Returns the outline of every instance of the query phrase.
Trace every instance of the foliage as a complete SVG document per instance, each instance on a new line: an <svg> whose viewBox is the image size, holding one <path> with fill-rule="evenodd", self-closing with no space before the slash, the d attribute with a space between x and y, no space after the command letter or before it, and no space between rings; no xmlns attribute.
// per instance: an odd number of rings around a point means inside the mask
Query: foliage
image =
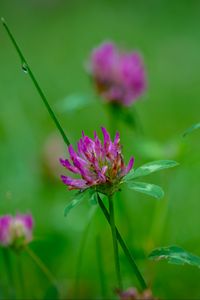
<svg viewBox="0 0 200 300"><path fill-rule="evenodd" d="M162 260L166 260L170 263L172 264L183 265L187 264L190 265L195 266L199 268L200 266L200 257L195 255L188 252L182 248L175 246L170 246L168 247L164 247L158 248L154 250L150 253L149 258L150 259L158 261Z"/></svg>

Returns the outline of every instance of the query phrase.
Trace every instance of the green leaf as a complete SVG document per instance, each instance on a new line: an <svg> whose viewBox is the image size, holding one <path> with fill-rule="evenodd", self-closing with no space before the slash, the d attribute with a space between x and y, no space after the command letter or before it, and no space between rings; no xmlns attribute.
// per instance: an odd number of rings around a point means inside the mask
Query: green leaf
<svg viewBox="0 0 200 300"><path fill-rule="evenodd" d="M130 182L127 182L129 188L135 190L135 191L143 193L151 196L157 199L161 199L164 195L164 193L163 189L159 186L153 184L142 182L134 182L128 181Z"/></svg>
<svg viewBox="0 0 200 300"><path fill-rule="evenodd" d="M63 112L75 112L87 107L92 103L91 95L76 94L72 94L64 98L59 104L59 110Z"/></svg>
<svg viewBox="0 0 200 300"><path fill-rule="evenodd" d="M200 123L198 123L193 125L187 129L186 130L183 134L183 137L185 137L189 134L190 134L194 131L198 129L200 129Z"/></svg>
<svg viewBox="0 0 200 300"><path fill-rule="evenodd" d="M64 216L67 216L71 209L72 209L77 206L82 202L84 198L87 193L85 192L88 190L83 190L85 191L79 192L76 194L75 195L72 201L66 205L65 209L64 210Z"/></svg>
<svg viewBox="0 0 200 300"><path fill-rule="evenodd" d="M156 161L150 162L141 166L135 170L131 170L124 178L125 181L133 180L133 179L149 175L150 174L161 170L171 168L176 166L179 164L175 161L171 160L158 160Z"/></svg>
<svg viewBox="0 0 200 300"><path fill-rule="evenodd" d="M183 265L187 264L195 266L200 267L200 257L190 253L185 250L184 249L177 246L170 246L168 247L164 247L158 248L152 251L148 257L149 257L149 259L160 261L158 260L167 260L168 262L169 263L174 264Z"/></svg>

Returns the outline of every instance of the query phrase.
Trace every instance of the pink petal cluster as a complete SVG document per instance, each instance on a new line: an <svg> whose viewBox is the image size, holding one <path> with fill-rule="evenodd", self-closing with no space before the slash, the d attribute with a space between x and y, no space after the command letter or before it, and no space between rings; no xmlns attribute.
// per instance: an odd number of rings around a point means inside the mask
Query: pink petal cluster
<svg viewBox="0 0 200 300"><path fill-rule="evenodd" d="M74 149L71 144L68 149L70 157L70 160L66 159L60 159L61 163L68 171L82 177L80 178L74 178L67 176L61 176L63 183L67 185L71 189L85 189L90 187L94 187L98 190L107 193L107 192L112 193L114 185L117 189L117 187L123 177L130 171L133 166L134 161L133 156L130 160L127 166L125 165L121 151L120 138L119 133L117 133L113 142L112 141L109 134L105 128L102 129L104 140L102 144L95 131L94 136L94 140L90 138L83 133L81 138L78 143L78 147L77 153Z"/></svg>
<svg viewBox="0 0 200 300"><path fill-rule="evenodd" d="M139 53L136 52L128 53L119 52L115 45L112 43L105 43L94 49L91 55L89 66L89 71L91 75L94 80L97 90L101 96L105 99L110 102L116 102L122 105L126 106L130 106L134 102L145 92L147 84L145 71L142 59Z"/></svg>
<svg viewBox="0 0 200 300"><path fill-rule="evenodd" d="M148 289L144 291L141 293L139 293L137 289L131 287L124 291L118 292L117 291L118 296L119 294L120 300L158 300L158 299L153 297L151 290Z"/></svg>
<svg viewBox="0 0 200 300"><path fill-rule="evenodd" d="M10 247L14 247L21 248L32 240L33 220L32 216L29 214L17 214L16 216L6 215L0 217L0 246L7 247L12 246Z"/></svg>

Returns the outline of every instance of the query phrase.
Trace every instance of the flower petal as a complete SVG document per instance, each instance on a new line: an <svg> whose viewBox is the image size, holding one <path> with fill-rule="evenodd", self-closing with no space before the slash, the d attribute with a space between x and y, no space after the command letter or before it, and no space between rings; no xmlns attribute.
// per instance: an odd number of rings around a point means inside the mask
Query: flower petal
<svg viewBox="0 0 200 300"><path fill-rule="evenodd" d="M73 161L73 159L77 157L77 155L72 145L69 145L68 150L68 151L70 155L71 160Z"/></svg>
<svg viewBox="0 0 200 300"><path fill-rule="evenodd" d="M105 154L111 150L112 146L112 142L109 134L105 128L103 127L102 126L102 131L104 138L104 146Z"/></svg>
<svg viewBox="0 0 200 300"><path fill-rule="evenodd" d="M69 185L69 189L83 189L87 187L86 182L85 180L81 179L75 179L67 176L61 175L61 179L65 185L66 184L68 187Z"/></svg>
<svg viewBox="0 0 200 300"><path fill-rule="evenodd" d="M124 174L125 176L128 172L129 174L129 172L132 168L134 163L134 157L131 157L131 158L126 168L125 169L125 174Z"/></svg>
<svg viewBox="0 0 200 300"><path fill-rule="evenodd" d="M72 172L76 174L80 174L79 169L78 171L78 167L77 169L76 167L71 165L68 159L61 159L60 157L60 163L67 169Z"/></svg>
<svg viewBox="0 0 200 300"><path fill-rule="evenodd" d="M119 145L120 141L120 136L119 132L116 132L115 138L114 141L114 145L117 146Z"/></svg>
<svg viewBox="0 0 200 300"><path fill-rule="evenodd" d="M27 214L21 215L23 214L18 214L17 216L16 214L15 220L20 220L25 226L27 230L32 230L34 224L32 215L31 214Z"/></svg>
<svg viewBox="0 0 200 300"><path fill-rule="evenodd" d="M12 220L12 216L8 215L3 215L5 216L0 217L0 245L5 246L9 245L10 241L10 236L9 231Z"/></svg>

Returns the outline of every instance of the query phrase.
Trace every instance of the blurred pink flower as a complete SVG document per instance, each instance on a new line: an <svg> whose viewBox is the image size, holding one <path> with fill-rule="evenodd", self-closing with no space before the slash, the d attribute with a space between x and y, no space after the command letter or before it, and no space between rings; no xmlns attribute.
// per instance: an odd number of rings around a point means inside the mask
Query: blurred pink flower
<svg viewBox="0 0 200 300"><path fill-rule="evenodd" d="M158 299L153 297L151 290L148 289L144 291L141 293L138 292L136 288L132 288L132 287L124 291L117 291L117 293L119 296L120 300L158 300Z"/></svg>
<svg viewBox="0 0 200 300"><path fill-rule="evenodd" d="M109 102L115 102L122 105L126 106L130 106L134 102L146 91L147 84L146 76L142 58L138 52L127 53L119 52L115 45L112 43L105 43L94 49L91 55L89 65L89 71L95 83L98 92L103 98Z"/></svg>
<svg viewBox="0 0 200 300"><path fill-rule="evenodd" d="M123 177L130 171L133 166L134 161L133 156L126 167L121 152L120 137L118 132L115 137L114 142L112 142L109 134L104 127L102 130L104 138L104 142L102 144L95 131L94 136L94 140L90 138L83 133L82 137L78 143L78 148L77 153L73 148L71 144L68 149L70 156L71 162L67 159L60 159L61 164L68 170L73 173L81 176L81 179L77 178L73 178L68 176L61 176L63 183L67 185L71 189L78 189L82 190L93 186L96 190L106 194L111 194L118 189L119 184Z"/></svg>
<svg viewBox="0 0 200 300"><path fill-rule="evenodd" d="M7 247L11 247L19 249L27 244L32 240L33 220L32 216L29 214L17 214L16 216L6 215L0 217L0 246Z"/></svg>

